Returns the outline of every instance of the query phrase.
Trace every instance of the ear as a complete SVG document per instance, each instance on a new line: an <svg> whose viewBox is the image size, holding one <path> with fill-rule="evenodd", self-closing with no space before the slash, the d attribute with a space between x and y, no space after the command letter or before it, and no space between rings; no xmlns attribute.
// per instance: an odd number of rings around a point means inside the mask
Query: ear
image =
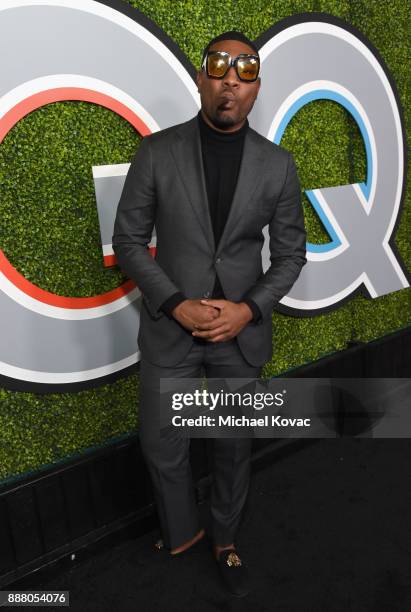
<svg viewBox="0 0 411 612"><path fill-rule="evenodd" d="M200 88L202 83L202 71L197 71L196 76L196 83L198 88Z"/></svg>

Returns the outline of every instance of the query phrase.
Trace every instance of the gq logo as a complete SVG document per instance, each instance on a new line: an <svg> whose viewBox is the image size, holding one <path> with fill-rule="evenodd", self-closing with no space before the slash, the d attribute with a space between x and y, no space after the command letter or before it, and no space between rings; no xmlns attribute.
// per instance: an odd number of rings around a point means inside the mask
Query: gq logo
<svg viewBox="0 0 411 612"><path fill-rule="evenodd" d="M354 117L363 136L367 158L367 183L312 190L306 193L330 236L328 245L307 244L307 263L291 291L281 302L285 312L311 315L336 307L363 286L372 298L410 286L391 237L398 221L404 183L404 137L395 91L375 52L360 35L343 22L325 14L307 14L281 21L257 40L262 62L262 88L249 120L253 128L278 144L292 116L309 101L326 98L342 104ZM121 1L3 0L0 7L0 37L8 58L1 65L0 142L17 121L36 108L57 100L86 100L106 106L129 121L143 136L187 120L197 113L200 104L195 81L195 70L178 47L150 20ZM138 333L140 292L131 280L112 292L90 298L66 298L43 291L22 277L0 251L0 298L1 318L0 371L4 381L16 379L23 390L64 390L102 384L108 376L124 370L140 359L135 342ZM116 209L129 164L93 168L93 173L105 265L115 264L110 243ZM142 58L149 74L156 74L155 86L143 87L135 72L135 57ZM262 252L264 269L270 264L267 238Z"/></svg>

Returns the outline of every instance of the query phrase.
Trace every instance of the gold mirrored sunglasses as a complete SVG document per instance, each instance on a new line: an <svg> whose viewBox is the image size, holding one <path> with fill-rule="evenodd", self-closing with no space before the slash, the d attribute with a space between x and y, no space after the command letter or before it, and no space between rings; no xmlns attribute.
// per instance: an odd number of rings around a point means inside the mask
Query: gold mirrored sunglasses
<svg viewBox="0 0 411 612"><path fill-rule="evenodd" d="M207 76L213 78L221 79L226 75L231 66L235 67L239 79L246 82L254 82L258 78L260 67L260 61L258 55L248 54L240 54L234 58L227 52L215 50L207 52L201 67L206 69Z"/></svg>

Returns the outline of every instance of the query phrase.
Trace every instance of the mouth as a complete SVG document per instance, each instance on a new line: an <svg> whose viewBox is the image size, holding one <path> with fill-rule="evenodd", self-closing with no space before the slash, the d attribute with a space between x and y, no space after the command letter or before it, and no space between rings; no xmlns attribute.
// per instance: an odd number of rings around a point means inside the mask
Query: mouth
<svg viewBox="0 0 411 612"><path fill-rule="evenodd" d="M221 96L221 101L218 105L218 109L221 110L228 110L234 106L236 99L232 96Z"/></svg>

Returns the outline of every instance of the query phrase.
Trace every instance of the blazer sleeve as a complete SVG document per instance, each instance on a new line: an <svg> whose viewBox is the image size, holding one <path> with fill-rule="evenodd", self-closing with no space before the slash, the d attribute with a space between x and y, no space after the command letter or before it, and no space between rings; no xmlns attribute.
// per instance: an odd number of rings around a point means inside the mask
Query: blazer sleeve
<svg viewBox="0 0 411 612"><path fill-rule="evenodd" d="M289 153L285 180L272 217L269 224L269 234L270 266L245 295L244 298L251 299L257 304L264 318L270 316L276 303L287 294L297 279L303 266L306 262L306 234L304 226L304 219L301 201L300 185L293 156Z"/></svg>
<svg viewBox="0 0 411 612"><path fill-rule="evenodd" d="M112 240L113 249L120 267L137 285L142 293L150 313L154 318L158 318L164 314L161 310L162 304L179 290L152 256L147 248L151 238L155 221L156 207L156 195L153 174L152 153L149 140L144 137L130 165L117 209Z"/></svg>

